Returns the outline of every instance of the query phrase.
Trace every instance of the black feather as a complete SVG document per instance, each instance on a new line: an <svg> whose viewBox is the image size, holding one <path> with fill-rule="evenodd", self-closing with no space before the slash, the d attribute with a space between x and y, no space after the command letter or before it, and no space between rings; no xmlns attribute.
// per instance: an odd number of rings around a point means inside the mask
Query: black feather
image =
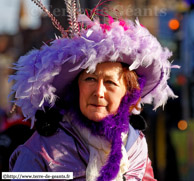
<svg viewBox="0 0 194 181"><path fill-rule="evenodd" d="M45 111L39 110L36 112L35 119L36 117L35 127L38 133L43 136L50 136L54 134L57 130L59 127L59 123L62 119L63 115L59 113L61 112L60 111L54 108L45 107Z"/></svg>
<svg viewBox="0 0 194 181"><path fill-rule="evenodd" d="M130 123L133 128L136 129L143 131L145 131L147 127L147 124L144 118L140 115L131 115L130 118Z"/></svg>

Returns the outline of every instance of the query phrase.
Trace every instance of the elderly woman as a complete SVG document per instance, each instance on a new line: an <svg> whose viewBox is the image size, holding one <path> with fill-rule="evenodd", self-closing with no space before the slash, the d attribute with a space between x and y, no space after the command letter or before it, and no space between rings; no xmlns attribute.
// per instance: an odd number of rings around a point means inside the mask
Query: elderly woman
<svg viewBox="0 0 194 181"><path fill-rule="evenodd" d="M148 150L145 138L141 131L132 127L130 123L132 115L141 113L141 105L144 103L154 104L155 108L165 104L169 96L173 98L176 97L167 84L167 80L169 76L171 65L168 59L171 55L168 49L162 48L158 41L150 34L146 28L140 25L137 20L135 24L131 21L109 21L109 24L101 24L96 21L93 22L82 16L85 21L86 27L72 38L65 37L57 39L49 46L45 45L39 50L34 50L30 52L25 56L21 57L16 65L17 73L9 78L16 81L12 89L16 96L15 104L20 106L26 119L31 119L32 124L37 130L25 144L20 146L15 150L10 159L10 171L45 172L73 172L73 180L100 181L119 180L155 180L153 174L151 163L148 157Z"/></svg>

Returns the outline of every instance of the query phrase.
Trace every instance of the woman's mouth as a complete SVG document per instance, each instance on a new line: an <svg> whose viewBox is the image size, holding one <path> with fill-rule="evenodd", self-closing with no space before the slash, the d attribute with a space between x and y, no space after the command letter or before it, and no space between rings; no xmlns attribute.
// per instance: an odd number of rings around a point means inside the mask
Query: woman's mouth
<svg viewBox="0 0 194 181"><path fill-rule="evenodd" d="M92 106L101 108L99 107L107 107L105 105L95 104L89 104Z"/></svg>

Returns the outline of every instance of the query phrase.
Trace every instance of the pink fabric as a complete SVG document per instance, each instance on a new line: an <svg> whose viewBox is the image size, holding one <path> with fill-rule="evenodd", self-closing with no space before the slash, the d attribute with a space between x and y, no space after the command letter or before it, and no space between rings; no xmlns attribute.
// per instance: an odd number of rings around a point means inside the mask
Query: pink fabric
<svg viewBox="0 0 194 181"><path fill-rule="evenodd" d="M125 179L128 181L141 181L139 180L150 181L155 180L154 178L153 171L151 165L151 163L148 157L148 152L147 143L143 134L143 133L140 132L140 135L136 141L128 152L128 159L130 163L130 166L127 173L125 175ZM146 179L144 179L144 176L146 176ZM145 173L148 172L150 173Z"/></svg>
<svg viewBox="0 0 194 181"><path fill-rule="evenodd" d="M156 181L158 180L154 179L154 175L153 170L151 165L151 161L148 157L147 162L145 173L142 181Z"/></svg>

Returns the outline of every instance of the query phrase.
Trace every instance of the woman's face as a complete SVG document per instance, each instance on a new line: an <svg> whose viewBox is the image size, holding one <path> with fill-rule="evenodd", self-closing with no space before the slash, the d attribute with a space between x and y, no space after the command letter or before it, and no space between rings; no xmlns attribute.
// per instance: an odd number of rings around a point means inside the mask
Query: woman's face
<svg viewBox="0 0 194 181"><path fill-rule="evenodd" d="M121 100L125 94L126 92L126 88L123 76L121 76L122 74L122 67L120 63L116 62L106 62L97 65L96 70L94 73L86 73L86 71L83 72L80 76L78 80L79 90L79 99L80 109L83 115L87 117L89 119L97 122L101 120L110 114L112 114L116 113L120 104Z"/></svg>

